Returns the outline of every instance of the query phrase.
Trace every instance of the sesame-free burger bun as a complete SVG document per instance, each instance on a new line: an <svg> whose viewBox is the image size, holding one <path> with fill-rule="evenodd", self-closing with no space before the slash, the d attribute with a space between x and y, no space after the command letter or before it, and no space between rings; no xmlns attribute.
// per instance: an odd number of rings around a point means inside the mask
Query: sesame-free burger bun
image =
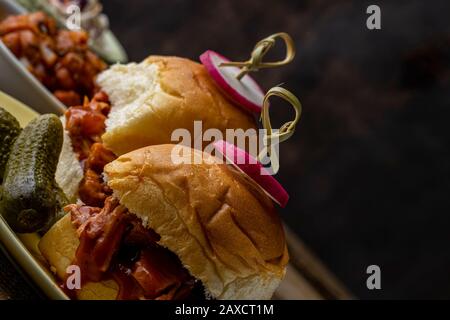
<svg viewBox="0 0 450 320"><path fill-rule="evenodd" d="M193 164L175 164L171 156L174 145L157 145L136 150L120 157L105 167L105 176L116 197L133 214L141 218L143 225L153 230L161 236L159 244L167 248L178 256L181 262L191 275L202 282L208 296L219 299L270 299L285 274L288 256L283 228L279 217L270 198L241 173L228 165L219 163L218 159L208 154L185 147L176 146L199 160ZM56 235L54 228L59 228L57 223L41 240L40 249L51 265L55 267L57 273L64 272L56 265L58 261L65 261L64 266L73 260L76 244L69 248L66 247L75 240L64 239L64 244L59 244L57 238L70 233L72 238L77 235L71 223ZM110 292L112 285L99 283L97 287L100 291ZM50 257L53 251L71 259Z"/></svg>
<svg viewBox="0 0 450 320"><path fill-rule="evenodd" d="M204 66L191 60L177 57L151 56L139 64L131 63L124 65L115 65L100 74L96 80L100 88L108 94L112 105L112 110L106 122L106 132L102 138L107 148L120 155L144 146L180 142L171 140L172 133L175 129L184 128L188 130L194 140L194 120L202 121L203 132L210 128L215 128L221 131L225 138L225 129L256 129L256 122L252 115L226 98L212 80Z"/></svg>
<svg viewBox="0 0 450 320"><path fill-rule="evenodd" d="M284 275L288 257L282 224L270 198L247 180L242 174L225 164L219 164L217 158L203 152L183 147L183 152L192 153L192 157L204 157L193 164L174 164L171 157L174 145L158 145L137 150L122 156L105 167L105 174L114 194L129 211L141 218L145 226L151 228L161 236L160 244L178 255L182 263L195 278L200 279L211 296L220 299L267 299L271 297Z"/></svg>

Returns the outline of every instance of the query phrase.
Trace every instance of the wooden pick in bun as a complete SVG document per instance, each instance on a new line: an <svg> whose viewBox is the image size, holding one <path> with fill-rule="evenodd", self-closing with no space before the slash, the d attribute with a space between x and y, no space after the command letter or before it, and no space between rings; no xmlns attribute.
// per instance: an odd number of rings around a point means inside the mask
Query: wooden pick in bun
<svg viewBox="0 0 450 320"><path fill-rule="evenodd" d="M241 173L211 155L184 147L183 152L191 152L192 157L200 160L187 164L174 164L171 157L173 145L156 145L133 151L106 165L104 173L115 199L150 232L159 235L157 245L175 254L183 268L203 285L207 297L222 299L269 299L279 284L285 273L288 256L283 228L270 198ZM75 262L83 227L76 229L69 213L50 229L41 240L39 247L43 255L63 282L67 277L66 268ZM115 299L120 285L115 281L104 276L100 281L87 283L76 293L79 299Z"/></svg>
<svg viewBox="0 0 450 320"><path fill-rule="evenodd" d="M194 121L202 121L203 131L212 128L220 130L225 136L225 129L256 129L256 124L252 115L225 97L212 79L204 66L191 60L177 57L151 56L139 64L116 65L101 73L97 79L97 85L108 95L111 102L112 108L106 123L106 133L101 137L106 147L118 155L149 145L171 143L179 143L170 139L173 131L180 128L188 129L194 139Z"/></svg>

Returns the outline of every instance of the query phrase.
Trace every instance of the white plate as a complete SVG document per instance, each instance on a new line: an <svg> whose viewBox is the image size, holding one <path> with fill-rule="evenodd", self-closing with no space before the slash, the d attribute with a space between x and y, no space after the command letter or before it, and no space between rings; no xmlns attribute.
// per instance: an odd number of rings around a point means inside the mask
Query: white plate
<svg viewBox="0 0 450 320"><path fill-rule="evenodd" d="M37 247L40 237L36 234L29 234L17 235L9 226L0 214L0 244L5 248L8 253L21 268L42 291L49 299L65 300L69 299L65 293L60 288L52 274L50 273L45 265L45 261L41 255ZM37 112L28 107L11 97L0 91L0 106L5 109L17 118L22 127L30 121L38 116Z"/></svg>

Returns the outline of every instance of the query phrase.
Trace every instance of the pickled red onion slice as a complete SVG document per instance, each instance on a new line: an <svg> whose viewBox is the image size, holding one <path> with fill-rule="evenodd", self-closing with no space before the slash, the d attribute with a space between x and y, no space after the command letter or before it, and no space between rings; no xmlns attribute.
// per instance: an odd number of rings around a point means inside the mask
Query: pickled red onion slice
<svg viewBox="0 0 450 320"><path fill-rule="evenodd" d="M234 145L223 140L219 140L214 143L215 149L221 154L233 165L248 176L262 188L268 196L282 207L284 208L289 200L289 196L287 192L277 180L265 169L261 163L250 154Z"/></svg>
<svg viewBox="0 0 450 320"><path fill-rule="evenodd" d="M240 73L240 69L237 67L220 67L220 64L224 62L229 62L229 60L221 55L211 50L207 50L200 56L200 60L205 67L212 78L223 92L232 100L239 105L251 111L260 113L261 111L265 94L255 80L247 73L241 80L236 79L236 76Z"/></svg>

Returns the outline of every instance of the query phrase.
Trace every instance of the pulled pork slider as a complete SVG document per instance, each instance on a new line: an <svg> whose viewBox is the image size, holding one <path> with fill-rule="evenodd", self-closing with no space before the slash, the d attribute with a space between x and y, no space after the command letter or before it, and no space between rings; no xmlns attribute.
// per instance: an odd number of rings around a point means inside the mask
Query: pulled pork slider
<svg viewBox="0 0 450 320"><path fill-rule="evenodd" d="M121 156L105 166L104 175L113 193L101 208L75 204L66 207L67 215L53 226L39 242L40 251L63 283L69 275L65 272L69 265L78 265L81 271L82 287L71 294L77 299L190 299L199 297L221 299L270 299L285 273L288 256L283 228L271 199L243 174L211 155L185 147L181 151L191 157L191 164L175 164L172 160L172 151L175 146L166 144L142 148Z"/></svg>
<svg viewBox="0 0 450 320"><path fill-rule="evenodd" d="M173 143L180 142L171 140L172 131L181 128L188 129L194 140L194 121L202 121L202 127L204 131L211 128L220 130L225 136L225 129L256 129L256 122L252 115L226 98L216 85L203 65L187 59L176 57L151 56L139 64L131 63L124 65L116 64L97 76L97 83L101 90L107 94L111 103L111 111L106 122L106 131L102 138L106 148L118 155L149 145Z"/></svg>
<svg viewBox="0 0 450 320"><path fill-rule="evenodd" d="M201 138L194 128L194 121L201 121L203 131L213 128L220 130L225 138L227 129L257 129L256 122L252 115L226 98L211 78L203 65L187 59L175 57L151 56L140 63L118 64L101 73L97 78L98 92L89 100L85 99L82 104L70 107L66 112L63 121L65 129L64 144L57 170L56 180L70 199L78 198L88 205L101 206L109 192L104 188L101 176L104 165L120 155L145 146L181 142L172 140L172 133L177 129L187 129L191 136L190 144L194 146L194 139Z"/></svg>

